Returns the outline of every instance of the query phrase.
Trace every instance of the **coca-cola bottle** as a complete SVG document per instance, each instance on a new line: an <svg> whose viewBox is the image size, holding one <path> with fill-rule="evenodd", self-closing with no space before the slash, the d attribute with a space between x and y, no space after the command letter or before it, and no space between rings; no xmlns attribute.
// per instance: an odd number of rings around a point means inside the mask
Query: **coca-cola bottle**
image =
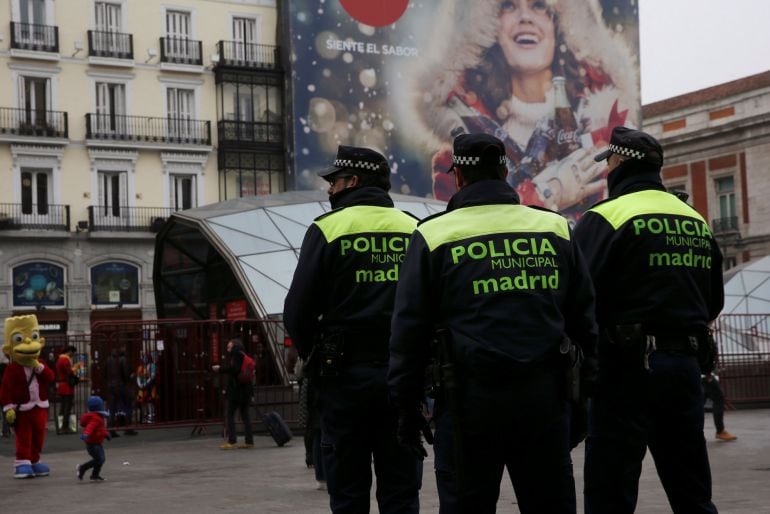
<svg viewBox="0 0 770 514"><path fill-rule="evenodd" d="M561 76L555 76L552 80L554 91L554 100L555 104L554 115L554 131L552 155L555 159L562 159L581 147L580 140L580 133L578 129L578 124L568 99L566 91L566 79Z"/></svg>

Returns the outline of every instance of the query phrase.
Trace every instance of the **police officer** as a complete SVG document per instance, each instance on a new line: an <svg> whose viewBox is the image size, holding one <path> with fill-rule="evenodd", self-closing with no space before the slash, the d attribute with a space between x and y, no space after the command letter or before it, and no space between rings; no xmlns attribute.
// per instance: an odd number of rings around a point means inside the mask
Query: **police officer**
<svg viewBox="0 0 770 514"><path fill-rule="evenodd" d="M315 369L321 413L322 446L331 510L336 513L369 513L372 459L377 480L377 499L380 513L416 513L420 509L418 496L422 475L422 461L396 439L396 413L388 402L386 380L390 326L396 284L410 235L416 226L415 218L395 208L390 195L390 171L386 159L379 153L366 148L339 146L334 166L318 174L329 182L329 198L333 210L317 218L307 231L300 252L299 260L284 308L285 325L303 359L310 357L310 363Z"/></svg>
<svg viewBox="0 0 770 514"><path fill-rule="evenodd" d="M576 501L570 454L564 371L560 350L566 335L579 345L592 362L595 349L594 293L581 255L573 243L567 220L552 211L522 206L514 190L506 182L505 150L501 140L486 134L461 134L454 139L452 168L459 191L451 198L446 211L420 222L411 240L396 293L390 348L389 387L393 398L402 411L414 410L420 399L423 374L429 358L429 342L435 327L441 327L456 386L451 395L444 375L443 394L436 399L435 467L441 513L495 512L503 471L507 467L522 513L575 513ZM412 423L412 437L404 430L399 434L406 442L419 440L418 423Z"/></svg>
<svg viewBox="0 0 770 514"><path fill-rule="evenodd" d="M609 198L588 210L575 227L575 237L588 263L597 293L597 320L600 329L599 380L589 414L589 433L586 444L585 479L585 512L590 514L603 513L620 514L634 512L643 457L648 446L674 513L716 513L711 497L711 478L703 430L703 399L698 358L705 367L712 357L706 325L718 315L723 305L722 256L706 222L697 211L663 188L660 173L664 153L658 141L646 133L619 126L612 131L609 149L594 157L598 162L607 159Z"/></svg>

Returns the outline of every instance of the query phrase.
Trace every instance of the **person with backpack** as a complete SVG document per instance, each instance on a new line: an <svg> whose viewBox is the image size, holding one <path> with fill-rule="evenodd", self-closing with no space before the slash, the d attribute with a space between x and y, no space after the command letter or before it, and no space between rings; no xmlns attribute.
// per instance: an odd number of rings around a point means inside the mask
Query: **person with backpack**
<svg viewBox="0 0 770 514"><path fill-rule="evenodd" d="M233 338L228 341L226 348L227 355L222 365L216 364L212 366L212 371L227 375L226 396L227 401L226 412L226 428L228 440L219 447L223 449L243 448L248 449L253 448L253 435L249 409L251 399L253 395L254 360L245 354L243 343L240 338ZM235 423L235 415L237 410L239 412L244 425L245 437L245 442L236 446L237 441Z"/></svg>

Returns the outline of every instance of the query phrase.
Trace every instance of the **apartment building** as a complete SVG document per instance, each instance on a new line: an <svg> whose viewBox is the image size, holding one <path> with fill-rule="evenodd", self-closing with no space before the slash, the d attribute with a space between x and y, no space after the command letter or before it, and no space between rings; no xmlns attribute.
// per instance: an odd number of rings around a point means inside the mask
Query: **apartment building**
<svg viewBox="0 0 770 514"><path fill-rule="evenodd" d="M277 16L276 0L10 0L0 5L0 218L0 317L35 311L47 335L87 333L99 319L146 319L156 317L152 275L154 236L171 212L241 196L279 192L285 190L285 167L283 107L284 77L281 50L276 45Z"/></svg>
<svg viewBox="0 0 770 514"><path fill-rule="evenodd" d="M724 254L725 270L770 254L770 119L770 71L643 106L644 129L660 140L664 150L663 180L668 188L686 191L690 196L690 203L708 220Z"/></svg>

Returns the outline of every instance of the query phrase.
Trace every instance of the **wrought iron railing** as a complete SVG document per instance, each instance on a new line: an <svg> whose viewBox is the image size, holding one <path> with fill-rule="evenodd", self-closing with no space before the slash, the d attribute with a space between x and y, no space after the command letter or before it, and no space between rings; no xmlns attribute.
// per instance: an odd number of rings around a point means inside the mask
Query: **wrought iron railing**
<svg viewBox="0 0 770 514"><path fill-rule="evenodd" d="M249 122L228 120L222 120L217 123L218 133L218 139L220 143L238 143L242 142L257 143L275 143L282 144L284 139L284 128L282 123Z"/></svg>
<svg viewBox="0 0 770 514"><path fill-rule="evenodd" d="M115 205L94 205L88 207L88 231L148 232L158 232L169 216L174 212L174 208L164 207L131 207Z"/></svg>
<svg viewBox="0 0 770 514"><path fill-rule="evenodd" d="M104 31L88 30L89 56L110 58L123 59L133 59L133 38L132 34L109 31Z"/></svg>
<svg viewBox="0 0 770 514"><path fill-rule="evenodd" d="M263 69L281 69L280 51L280 47L272 45L266 45L234 41L219 41L217 45L219 57L218 66L232 66Z"/></svg>
<svg viewBox="0 0 770 514"><path fill-rule="evenodd" d="M718 344L719 354L717 372L721 378L722 386L729 403L762 404L770 403L770 314L722 314L713 325L714 337Z"/></svg>
<svg viewBox="0 0 770 514"><path fill-rule="evenodd" d="M0 135L8 134L13 135L40 137L68 138L68 112L57 111L33 110L14 108L0 108Z"/></svg>
<svg viewBox="0 0 770 514"><path fill-rule="evenodd" d="M70 205L19 203L0 203L0 230L18 230L25 229L70 231Z"/></svg>
<svg viewBox="0 0 770 514"><path fill-rule="evenodd" d="M86 118L86 138L107 140L182 144L211 145L211 129L209 121L175 117L159 118L110 114L87 113Z"/></svg>
<svg viewBox="0 0 770 514"><path fill-rule="evenodd" d="M721 234L734 232L738 231L738 216L731 216L727 217L717 218L712 220L712 229L715 234Z"/></svg>
<svg viewBox="0 0 770 514"><path fill-rule="evenodd" d="M168 63L198 65L203 65L202 52L202 45L201 41L183 38L165 37L160 37L160 46L161 52L160 61Z"/></svg>
<svg viewBox="0 0 770 514"><path fill-rule="evenodd" d="M49 52L57 53L59 50L58 27L38 24L15 22L11 22L11 49L18 49Z"/></svg>

